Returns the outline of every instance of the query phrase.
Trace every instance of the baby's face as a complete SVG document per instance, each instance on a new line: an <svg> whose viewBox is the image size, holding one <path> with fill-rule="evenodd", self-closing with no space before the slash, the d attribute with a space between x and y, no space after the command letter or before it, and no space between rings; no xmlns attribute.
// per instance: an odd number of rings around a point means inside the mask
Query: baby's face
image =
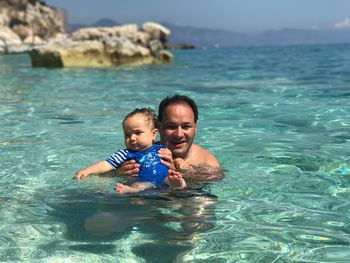
<svg viewBox="0 0 350 263"><path fill-rule="evenodd" d="M143 151L147 149L152 146L154 140L155 140L157 133L157 129L150 128L147 122L145 117L141 114L135 114L135 115L126 119L123 124L124 135L125 145L127 149L137 151Z"/></svg>

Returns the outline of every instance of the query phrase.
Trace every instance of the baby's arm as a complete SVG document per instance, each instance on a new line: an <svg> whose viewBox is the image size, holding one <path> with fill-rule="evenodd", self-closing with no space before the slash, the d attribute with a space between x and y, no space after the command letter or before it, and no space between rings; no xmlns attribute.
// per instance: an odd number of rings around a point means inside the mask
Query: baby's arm
<svg viewBox="0 0 350 263"><path fill-rule="evenodd" d="M92 174L97 174L106 172L111 170L114 168L108 162L104 160L105 161L100 161L83 169L76 172L75 175L75 179L82 179Z"/></svg>

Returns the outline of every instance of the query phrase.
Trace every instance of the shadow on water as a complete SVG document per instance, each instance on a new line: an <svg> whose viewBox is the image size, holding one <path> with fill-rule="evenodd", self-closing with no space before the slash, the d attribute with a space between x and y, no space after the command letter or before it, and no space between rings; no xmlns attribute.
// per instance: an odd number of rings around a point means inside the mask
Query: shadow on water
<svg viewBox="0 0 350 263"><path fill-rule="evenodd" d="M86 252L98 254L108 254L115 255L117 250L115 241L126 239L136 233L141 234L132 243L133 247L128 249L138 257L143 258L148 262L170 262L177 261L181 256L194 247L193 238L194 233L202 233L211 229L215 220L214 209L216 197L211 194L206 186L205 188L178 191L162 190L148 190L138 195L128 196L118 196L112 193L74 192L67 191L56 194L54 198L44 202L51 208L48 212L49 220L59 223L64 223L66 227L65 239L74 242L69 242L68 249L75 251ZM57 249L62 244L52 243L45 245L44 249L48 251Z"/></svg>

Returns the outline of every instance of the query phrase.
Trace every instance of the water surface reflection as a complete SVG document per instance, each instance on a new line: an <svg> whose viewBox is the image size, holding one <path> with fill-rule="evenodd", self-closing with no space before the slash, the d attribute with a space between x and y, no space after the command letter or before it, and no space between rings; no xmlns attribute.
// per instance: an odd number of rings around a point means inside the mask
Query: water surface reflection
<svg viewBox="0 0 350 263"><path fill-rule="evenodd" d="M99 254L116 254L119 249L114 242L118 240L127 240L134 236L133 242L129 244L129 249L134 255L147 261L154 262L158 259L163 262L171 262L177 260L188 251L195 247L195 234L205 232L213 227L215 218L214 209L217 198L211 194L208 188L202 189L189 189L181 191L160 191L152 190L146 191L139 195L129 196L119 196L109 193L88 192L88 193L66 192L56 195L55 199L45 200L50 208L48 212L49 220L66 225L65 238L71 242L67 249ZM45 245L46 249L54 249L62 245L58 241Z"/></svg>

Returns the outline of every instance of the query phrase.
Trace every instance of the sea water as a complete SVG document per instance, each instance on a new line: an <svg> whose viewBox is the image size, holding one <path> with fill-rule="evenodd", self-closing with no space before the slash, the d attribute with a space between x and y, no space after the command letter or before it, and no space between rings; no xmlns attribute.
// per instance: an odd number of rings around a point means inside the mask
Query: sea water
<svg viewBox="0 0 350 263"><path fill-rule="evenodd" d="M0 57L0 262L268 262L349 262L350 255L350 45L335 45L331 46L303 46L174 50L174 64L148 65L133 68L83 69L60 69L32 68L27 54ZM185 191L148 191L134 196L118 196L112 191L116 182L127 182L123 179L111 175L102 177L95 176L79 181L72 180L75 171L106 157L117 149L123 148L122 117L136 107L151 107L156 110L161 99L175 93L184 94L194 98L199 107L199 118L196 142L213 153L226 170L224 179L206 184L194 183Z"/></svg>

